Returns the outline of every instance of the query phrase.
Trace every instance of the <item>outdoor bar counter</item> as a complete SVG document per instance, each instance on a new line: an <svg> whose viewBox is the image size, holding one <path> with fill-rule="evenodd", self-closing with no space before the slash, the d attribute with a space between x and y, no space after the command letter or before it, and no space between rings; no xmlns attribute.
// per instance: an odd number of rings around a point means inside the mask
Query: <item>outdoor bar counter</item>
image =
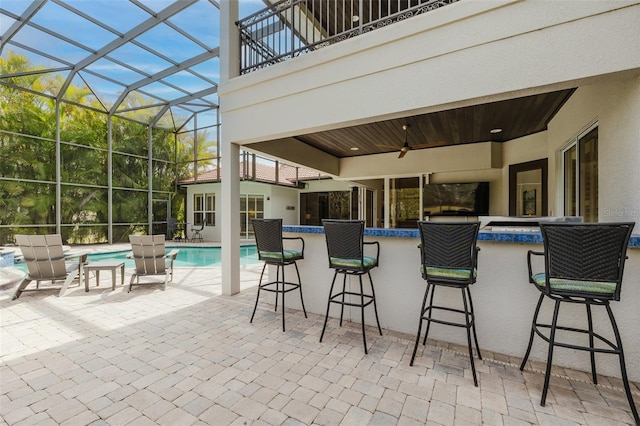
<svg viewBox="0 0 640 426"><path fill-rule="evenodd" d="M477 283L471 286L480 349L522 358L527 346L533 314L540 293L528 282L526 255L528 250L542 251L542 239L539 230L496 231L485 228L480 231L478 239L479 253ZM417 229L394 229L366 228L364 241L378 241L380 245L380 266L372 270L380 321L383 329L406 333L414 340L417 330L421 305L426 285L420 274L419 234ZM630 240L620 301L611 303L623 341L628 375L630 380L640 383L640 235L635 233ZM305 306L308 312L325 315L328 295L334 270L329 269L325 237L321 226L283 226L286 237L303 237L305 242L304 260L298 261L302 283ZM560 348L554 352L554 365L589 371L588 352ZM455 328L433 324L428 338L466 346L466 334L463 328ZM586 311L583 305L562 304L559 323L585 328L586 323ZM598 354L596 358L599 374L620 377L619 359L616 355ZM462 307L460 290L439 287L435 299L455 307ZM614 339L604 308L594 308L594 330ZM548 344L536 336L530 360L546 362ZM550 322L553 305L546 299L539 316L545 322ZM286 299L287 308L301 309L299 296L290 292ZM345 318L360 323L360 309L345 307ZM365 323L370 326L376 325L371 305L366 310ZM346 285L359 285L356 277L348 277ZM330 316L339 318L339 308L333 305ZM287 281L293 280L296 272L287 268ZM372 337L378 331L373 327L366 331ZM368 292L368 279L363 276L364 288ZM328 327L338 327L337 322L331 322Z"/></svg>

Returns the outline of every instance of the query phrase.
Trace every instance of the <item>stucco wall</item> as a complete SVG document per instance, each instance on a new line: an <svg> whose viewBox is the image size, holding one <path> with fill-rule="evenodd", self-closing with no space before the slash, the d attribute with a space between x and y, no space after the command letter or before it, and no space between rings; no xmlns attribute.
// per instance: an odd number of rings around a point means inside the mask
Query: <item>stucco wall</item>
<svg viewBox="0 0 640 426"><path fill-rule="evenodd" d="M599 166L599 221L640 221L640 173L638 173L640 162L640 78L614 79L601 83L583 86L579 88L549 124L548 137L548 151L550 176L549 185L549 194L550 210L557 215L562 215L562 201L560 163L559 150L570 140L576 137L580 131L593 122L598 122Z"/></svg>
<svg viewBox="0 0 640 426"><path fill-rule="evenodd" d="M346 191L350 190L353 185L351 182L337 180L327 179L319 180L305 181L306 185L304 189L301 190L301 192L312 192L335 191Z"/></svg>
<svg viewBox="0 0 640 426"><path fill-rule="evenodd" d="M541 250L542 244L530 244L481 241L478 265L478 281L471 287L480 349L520 358L526 350L534 309L540 293L527 281L526 250ZM380 241L380 266L372 271L381 326L386 329L404 333L412 340L416 333L421 303L425 289L425 283L420 274L418 240L407 238L364 237L368 241ZM623 340L628 375L631 380L640 381L640 316L637 309L640 292L637 278L640 273L640 249L629 249L622 290L622 301L611 303ZM302 236L305 241L305 259L298 262L303 288L304 303L307 311L324 316L333 272L328 266L325 238L323 234L291 233L288 236ZM559 349L554 352L554 364L588 371L589 367L588 353ZM562 304L559 320L563 326L585 327L586 316L584 305ZM429 338L466 345L466 335L463 329L433 324ZM620 368L617 356L597 356L598 374L620 377ZM459 290L440 288L436 293L436 303L446 306L463 308ZM593 307L595 329L609 338L613 337L604 309ZM548 346L537 337L529 360L545 362ZM370 335L377 332L372 306L365 309L365 324L373 326L366 331ZM550 322L554 304L546 300L539 316L542 322ZM360 308L345 307L345 319L360 323ZM302 309L296 293L291 297L287 296L287 307ZM347 288L358 289L358 278L347 278ZM329 313L333 317L339 317L341 310L334 306ZM339 326L337 320L328 324L332 332L336 332ZM365 292L369 289L368 280L365 276L364 281ZM271 279L275 279L275 268L271 268ZM447 318L443 313L438 318Z"/></svg>
<svg viewBox="0 0 640 426"><path fill-rule="evenodd" d="M265 217L272 218L282 218L285 225L290 224L299 224L299 204L298 189L271 186L270 200L265 200Z"/></svg>
<svg viewBox="0 0 640 426"><path fill-rule="evenodd" d="M413 151L401 161L392 153L331 161L317 153L297 150L293 140L284 140L278 148L282 158L338 175L340 179L359 179L432 173L436 181L491 180L491 214L508 215L508 165L549 157L549 214L562 215L557 164L558 149L584 126L597 119L600 126L600 195L601 219L638 220L640 191L630 190L638 187L640 97L638 91L640 68L640 39L637 35L640 19L640 1L559 2L549 9L547 2L502 0L487 2L462 1L285 62L224 82L219 89L222 118L225 124L225 143L248 144L260 151L259 142L322 130L574 87L579 89L549 125L549 130L500 145L498 150L490 143ZM280 119L284 111L288 120ZM255 125L245 126L248 119Z"/></svg>
<svg viewBox="0 0 640 426"><path fill-rule="evenodd" d="M548 2L503 0L499 1L462 1L371 32L274 66L232 79L219 86L222 119L225 124L225 141L246 144L369 122L572 87L609 75L621 72L637 74L640 67L640 39L637 34L640 17L640 3L635 1L557 2L550 8ZM309 167L321 169L325 159L310 155L305 160ZM254 125L245 126L249 118ZM287 120L280 119L286 112Z"/></svg>
<svg viewBox="0 0 640 426"><path fill-rule="evenodd" d="M264 211L265 217L276 217L283 218L283 224L298 224L298 200L297 189L275 186L263 183L256 182L242 181L240 184L240 194L264 195L265 199ZM221 187L221 183L202 183L204 184L190 185L187 188L187 230L190 238L191 234L190 230L193 222L193 195L203 193L215 193L216 224L213 226L206 226L202 233L204 240L211 242L217 242L221 241L221 217L229 210L222 205ZM287 206L293 206L295 210L287 210Z"/></svg>
<svg viewBox="0 0 640 426"><path fill-rule="evenodd" d="M187 187L186 204L186 237L190 238L192 234L191 229L193 224L194 194L208 194L215 193L215 209L216 213L215 220L215 225L208 224L201 233L205 241L220 241L221 209L220 183L203 183L203 184L191 185Z"/></svg>

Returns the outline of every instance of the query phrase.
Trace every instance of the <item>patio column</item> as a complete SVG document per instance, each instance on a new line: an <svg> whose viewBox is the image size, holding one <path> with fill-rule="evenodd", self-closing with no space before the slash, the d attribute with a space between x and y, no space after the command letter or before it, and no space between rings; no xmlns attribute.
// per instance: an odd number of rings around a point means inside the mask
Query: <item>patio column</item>
<svg viewBox="0 0 640 426"><path fill-rule="evenodd" d="M390 177L384 177L384 219L383 217L384 228L390 228L390 204L391 206L390 199Z"/></svg>
<svg viewBox="0 0 640 426"><path fill-rule="evenodd" d="M239 194L240 190L239 167L239 145L231 143L223 143L224 150L221 160L223 177L221 182L222 192L221 232L222 252L222 294L227 295L232 295L240 292L240 205Z"/></svg>
<svg viewBox="0 0 640 426"><path fill-rule="evenodd" d="M239 257L240 237L240 208L239 197L240 193L239 162L239 145L231 142L225 135L231 132L220 131L220 138L222 157L220 162L222 171L221 187L222 193L221 231L222 253L222 295L232 295L240 292L240 261ZM231 0L222 0L220 4L220 79L222 85L231 78L239 75L239 36L235 23L238 18L238 2ZM224 124L224 99L220 98L222 122Z"/></svg>
<svg viewBox="0 0 640 426"><path fill-rule="evenodd" d="M220 3L220 82L223 84L230 79L239 75L240 67L240 37L239 32L235 23L238 19L239 7L237 0L222 0Z"/></svg>

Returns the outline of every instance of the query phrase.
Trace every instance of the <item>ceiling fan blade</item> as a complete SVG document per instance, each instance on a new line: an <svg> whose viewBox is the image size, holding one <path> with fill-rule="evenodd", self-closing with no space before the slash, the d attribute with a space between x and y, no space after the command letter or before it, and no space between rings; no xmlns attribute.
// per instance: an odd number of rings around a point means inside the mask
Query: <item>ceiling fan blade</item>
<svg viewBox="0 0 640 426"><path fill-rule="evenodd" d="M401 150L399 155L398 158L399 159L403 158L409 150Z"/></svg>

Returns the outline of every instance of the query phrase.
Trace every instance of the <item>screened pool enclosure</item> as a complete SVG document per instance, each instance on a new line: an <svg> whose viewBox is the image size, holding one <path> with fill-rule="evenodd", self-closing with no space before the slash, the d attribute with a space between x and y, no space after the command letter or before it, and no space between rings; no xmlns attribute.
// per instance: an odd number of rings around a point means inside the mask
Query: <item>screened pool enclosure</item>
<svg viewBox="0 0 640 426"><path fill-rule="evenodd" d="M168 220L185 221L184 200L177 187L177 181L220 166L219 140L220 128L217 92L219 72L219 2L210 0L153 1L7 0L0 3L0 151L0 245L10 243L17 233L61 233L65 241L73 244L126 241L132 232L166 233ZM250 13L261 4L242 2L241 13Z"/></svg>

